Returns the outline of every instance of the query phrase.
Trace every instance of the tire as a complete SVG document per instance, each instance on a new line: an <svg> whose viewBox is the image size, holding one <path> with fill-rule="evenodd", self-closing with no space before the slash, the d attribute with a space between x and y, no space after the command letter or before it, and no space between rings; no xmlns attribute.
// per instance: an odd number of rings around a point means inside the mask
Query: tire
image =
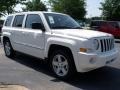
<svg viewBox="0 0 120 90"><path fill-rule="evenodd" d="M74 62L72 56L68 53L70 52L68 52L64 50L65 51L61 50L56 50L58 51L54 51L50 56L50 65L52 69L52 70L56 77L61 79L64 80L69 80L70 78L71 77L75 74L76 70Z"/></svg>
<svg viewBox="0 0 120 90"><path fill-rule="evenodd" d="M13 49L9 40L5 40L3 44L4 44L4 51L6 56L10 58L14 57L15 51Z"/></svg>

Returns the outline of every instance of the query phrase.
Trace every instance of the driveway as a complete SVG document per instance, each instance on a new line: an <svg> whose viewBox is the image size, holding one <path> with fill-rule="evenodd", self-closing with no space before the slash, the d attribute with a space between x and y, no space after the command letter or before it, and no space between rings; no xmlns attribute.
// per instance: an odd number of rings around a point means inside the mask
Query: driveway
<svg viewBox="0 0 120 90"><path fill-rule="evenodd" d="M84 74L79 73L72 78L68 81L62 81L55 78L48 66L45 62L41 61L38 59L25 55L17 53L16 57L14 59L10 59L5 56L3 50L3 48L0 44L0 84L12 84L25 86L31 90L120 90L120 63L119 59L112 64L103 68L98 69ZM120 45L117 45L118 49L120 49L119 46ZM120 59L120 56L119 57Z"/></svg>

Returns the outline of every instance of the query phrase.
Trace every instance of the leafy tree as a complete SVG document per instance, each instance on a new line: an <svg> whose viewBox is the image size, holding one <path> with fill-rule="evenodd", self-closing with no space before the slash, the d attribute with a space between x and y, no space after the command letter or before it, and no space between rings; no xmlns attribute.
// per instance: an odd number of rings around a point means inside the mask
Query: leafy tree
<svg viewBox="0 0 120 90"><path fill-rule="evenodd" d="M85 6L86 6L85 1L86 0L49 0L49 2L51 6L53 11L64 13L68 14L74 18L77 19L84 19L84 17L86 13Z"/></svg>
<svg viewBox="0 0 120 90"><path fill-rule="evenodd" d="M101 3L102 7L103 8L99 8L102 10L102 15L104 19L109 20L113 20L117 21L120 20L120 0L103 0L105 1Z"/></svg>
<svg viewBox="0 0 120 90"><path fill-rule="evenodd" d="M1 0L0 3L0 12L5 14L9 14L14 12L14 8L15 6L25 0Z"/></svg>
<svg viewBox="0 0 120 90"><path fill-rule="evenodd" d="M47 11L46 5L42 2L40 1L42 0L32 0L30 1L29 1L25 3L24 3L26 7L22 9L24 10L22 11Z"/></svg>

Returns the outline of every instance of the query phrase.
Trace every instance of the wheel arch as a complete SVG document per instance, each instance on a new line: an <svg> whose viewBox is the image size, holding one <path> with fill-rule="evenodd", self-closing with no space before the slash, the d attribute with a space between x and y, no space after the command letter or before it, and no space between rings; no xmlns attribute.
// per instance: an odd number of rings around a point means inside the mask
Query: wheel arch
<svg viewBox="0 0 120 90"><path fill-rule="evenodd" d="M53 50L59 50L57 49L64 50L62 49L69 51L69 52L72 56L73 58L73 56L72 52L70 48L62 45L52 44L49 46L48 55L47 56L49 57L51 52L55 51Z"/></svg>
<svg viewBox="0 0 120 90"><path fill-rule="evenodd" d="M73 55L72 50L68 47L62 45L52 44L51 44L48 51L48 61L49 59L51 54L56 50L63 50L64 52L64 50L69 54L72 59L72 62L76 70L77 70L76 67L75 61Z"/></svg>
<svg viewBox="0 0 120 90"><path fill-rule="evenodd" d="M9 37L7 36L3 36L3 42L4 44L5 40L9 40L10 41Z"/></svg>

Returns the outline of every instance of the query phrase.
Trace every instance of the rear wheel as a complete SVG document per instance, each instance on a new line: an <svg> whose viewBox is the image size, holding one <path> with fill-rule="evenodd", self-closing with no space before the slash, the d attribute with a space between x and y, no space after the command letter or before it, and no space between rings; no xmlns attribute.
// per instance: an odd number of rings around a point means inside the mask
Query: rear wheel
<svg viewBox="0 0 120 90"><path fill-rule="evenodd" d="M69 78L69 77L73 76L76 70L73 62L73 58L66 52L61 50L58 50L54 52L53 53L50 57L50 59L51 67L54 73L57 77L61 79L68 80Z"/></svg>
<svg viewBox="0 0 120 90"><path fill-rule="evenodd" d="M14 51L9 40L5 40L4 43L4 47L5 55L10 58L12 58L14 55Z"/></svg>

